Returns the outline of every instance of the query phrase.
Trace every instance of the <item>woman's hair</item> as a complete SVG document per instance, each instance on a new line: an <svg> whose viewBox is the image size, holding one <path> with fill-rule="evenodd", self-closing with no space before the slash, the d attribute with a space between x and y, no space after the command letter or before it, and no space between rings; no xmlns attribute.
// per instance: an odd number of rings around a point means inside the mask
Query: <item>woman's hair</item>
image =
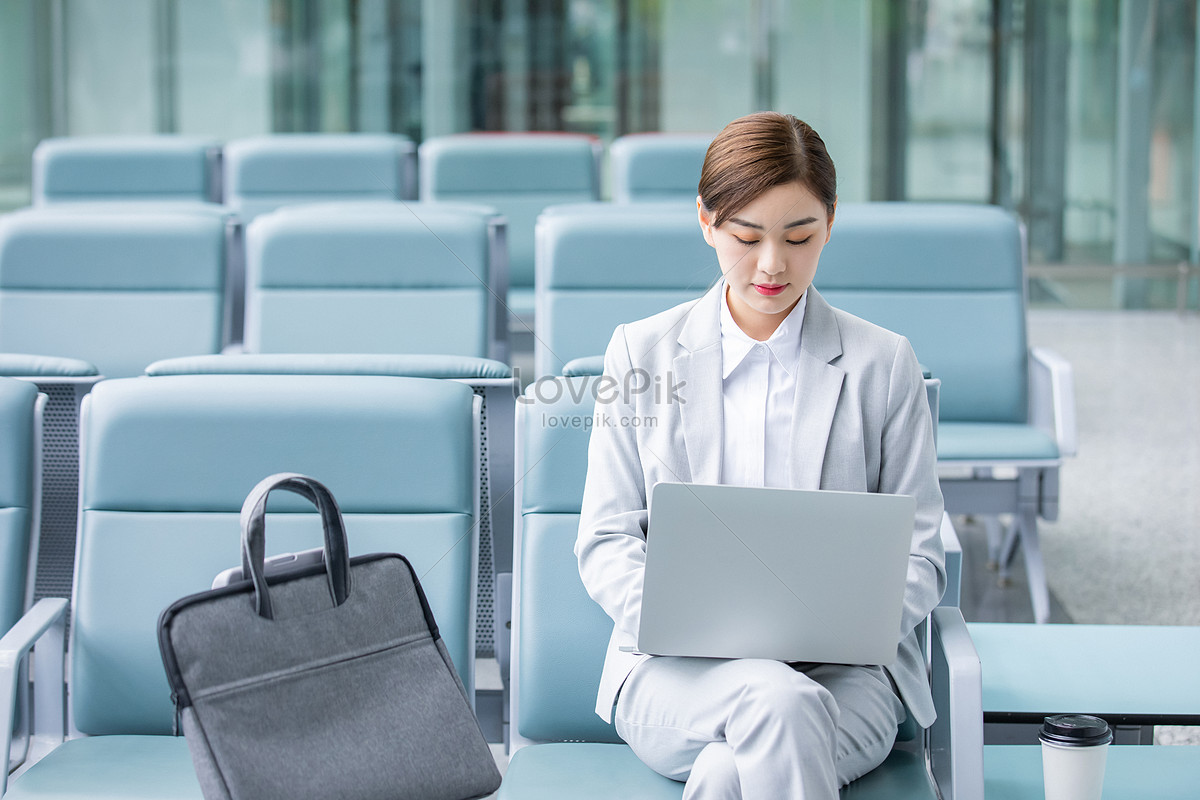
<svg viewBox="0 0 1200 800"><path fill-rule="evenodd" d="M799 181L824 204L829 215L833 216L836 200L836 170L822 139L809 125L793 116L774 112L759 112L732 121L714 138L707 151L697 191L705 208L712 216L713 225L718 226L773 186Z"/></svg>

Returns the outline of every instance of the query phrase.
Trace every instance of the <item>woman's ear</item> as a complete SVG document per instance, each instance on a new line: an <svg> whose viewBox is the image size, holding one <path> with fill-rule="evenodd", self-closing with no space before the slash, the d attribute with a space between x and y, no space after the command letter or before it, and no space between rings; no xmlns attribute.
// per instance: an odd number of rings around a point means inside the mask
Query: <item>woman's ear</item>
<svg viewBox="0 0 1200 800"><path fill-rule="evenodd" d="M713 235L713 226L711 220L711 215L705 207L701 198L697 196L696 201L699 224L702 230L706 242L712 247L716 247Z"/></svg>
<svg viewBox="0 0 1200 800"><path fill-rule="evenodd" d="M835 197L833 210L829 214L827 222L827 230L826 243L828 243L831 238L833 225L837 206L837 198Z"/></svg>

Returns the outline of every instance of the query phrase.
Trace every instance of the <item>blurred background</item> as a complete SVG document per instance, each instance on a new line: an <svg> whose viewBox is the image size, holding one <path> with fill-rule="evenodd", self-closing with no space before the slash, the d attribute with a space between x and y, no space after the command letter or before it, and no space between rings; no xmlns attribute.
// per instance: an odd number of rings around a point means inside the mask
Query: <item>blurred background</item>
<svg viewBox="0 0 1200 800"><path fill-rule="evenodd" d="M502 0L6 0L0 4L0 211L29 203L32 149L45 136L179 132L228 139L269 132L397 131L419 142L431 136L475 130L557 130L591 133L606 143L622 134L643 131L716 131L732 118L763 108L795 113L822 133L839 168L841 200L947 200L999 204L1019 212L1027 227L1033 308L1098 309L1186 309L1200 306L1200 143L1196 0Z"/></svg>

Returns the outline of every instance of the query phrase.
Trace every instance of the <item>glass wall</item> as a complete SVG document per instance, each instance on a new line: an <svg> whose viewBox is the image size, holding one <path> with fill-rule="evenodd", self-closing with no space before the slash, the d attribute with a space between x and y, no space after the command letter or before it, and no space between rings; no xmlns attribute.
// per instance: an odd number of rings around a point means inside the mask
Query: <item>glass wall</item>
<svg viewBox="0 0 1200 800"><path fill-rule="evenodd" d="M842 201L893 199L995 203L1014 209L1025 219L1039 300L1070 305L1172 306L1187 295L1186 270L1200 263L1196 0L455 0L5 0L0 12L0 209L28 203L31 149L44 136L182 132L229 139L277 131L395 131L417 139L468 130L556 130L589 133L605 141L636 131L715 131L736 116L769 107L798 114L822 132L838 164Z"/></svg>

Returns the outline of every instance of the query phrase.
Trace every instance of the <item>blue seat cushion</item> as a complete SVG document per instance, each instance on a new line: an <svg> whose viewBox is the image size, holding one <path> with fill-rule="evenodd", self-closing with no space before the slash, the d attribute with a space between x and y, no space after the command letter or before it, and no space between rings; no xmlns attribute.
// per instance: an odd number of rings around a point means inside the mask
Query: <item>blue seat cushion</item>
<svg viewBox="0 0 1200 800"><path fill-rule="evenodd" d="M1032 426L1018 423L978 423L941 421L938 426L937 452L939 461L1022 460L1059 459L1059 450L1054 440L1044 432Z"/></svg>
<svg viewBox="0 0 1200 800"><path fill-rule="evenodd" d="M96 800L203 800L186 741L183 737L121 735L92 737L69 740L53 751L13 782L4 798L12 800L63 800L87 797Z"/></svg>
<svg viewBox="0 0 1200 800"><path fill-rule="evenodd" d="M570 797L574 800L607 800L611 798L636 798L640 800L680 800L685 785L657 774L639 760L628 746L620 744L582 743L553 743L524 747L513 754L498 794L499 800L559 800Z"/></svg>
<svg viewBox="0 0 1200 800"><path fill-rule="evenodd" d="M1104 800L1142 800L1147 797L1159 800L1195 799L1200 781L1200 747L1186 746L1109 746L1103 790ZM985 794L988 800L1042 800L1044 793L1040 745L988 745L984 750Z"/></svg>
<svg viewBox="0 0 1200 800"><path fill-rule="evenodd" d="M613 798L635 798L639 800L676 799L682 797L684 784L667 779L647 768L626 745L587 743L555 743L526 747L513 754L498 796L499 800L557 800L568 797L574 800L597 800ZM841 793L842 800L907 800L912 797L934 800L937 796L921 756L895 749L880 767L844 788Z"/></svg>

